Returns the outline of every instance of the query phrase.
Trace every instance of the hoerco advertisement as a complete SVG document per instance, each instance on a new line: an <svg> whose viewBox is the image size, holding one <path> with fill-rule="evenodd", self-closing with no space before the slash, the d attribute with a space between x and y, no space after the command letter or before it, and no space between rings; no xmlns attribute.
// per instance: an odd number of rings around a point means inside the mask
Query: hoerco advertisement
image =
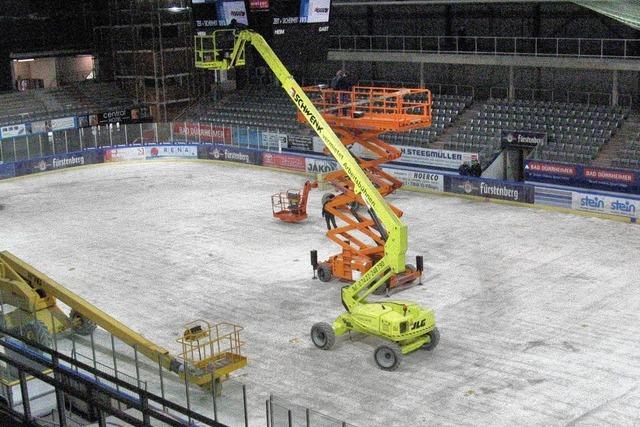
<svg viewBox="0 0 640 427"><path fill-rule="evenodd" d="M444 175L427 172L406 170L391 168L383 168L383 170L401 181L405 185L414 187L427 189L440 192L444 192Z"/></svg>

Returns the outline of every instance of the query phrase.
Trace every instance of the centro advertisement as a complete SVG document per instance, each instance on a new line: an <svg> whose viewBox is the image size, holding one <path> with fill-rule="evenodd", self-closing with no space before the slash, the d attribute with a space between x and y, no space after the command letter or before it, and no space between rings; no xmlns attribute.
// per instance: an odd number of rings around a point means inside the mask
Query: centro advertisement
<svg viewBox="0 0 640 427"><path fill-rule="evenodd" d="M534 203L534 187L530 185L510 183L499 181L469 178L463 178L451 176L447 176L445 188L445 191L458 194L469 195L484 197L495 199L512 201L524 203Z"/></svg>
<svg viewBox="0 0 640 427"><path fill-rule="evenodd" d="M383 171L390 174L396 178L402 181L404 185L420 188L423 188L435 191L442 192L444 191L444 175L426 172L389 168L383 168Z"/></svg>
<svg viewBox="0 0 640 427"><path fill-rule="evenodd" d="M414 147L396 145L397 148L401 150L402 155L398 162L441 168L456 170L465 162L471 163L479 158L477 153L462 152Z"/></svg>
<svg viewBox="0 0 640 427"><path fill-rule="evenodd" d="M600 195L577 192L572 192L572 208L576 210L607 214L637 218L640 210L640 200L621 197L617 197L608 195Z"/></svg>
<svg viewBox="0 0 640 427"><path fill-rule="evenodd" d="M631 193L640 193L640 174L633 170L605 168L590 166L533 160L527 160L525 163L525 179L529 181L545 182L560 185L577 186L602 189L603 190Z"/></svg>
<svg viewBox="0 0 640 427"><path fill-rule="evenodd" d="M262 153L259 151L232 146L224 145L212 145L210 146L200 146L199 150L198 157L202 159L217 160L229 161L246 164L261 165Z"/></svg>
<svg viewBox="0 0 640 427"><path fill-rule="evenodd" d="M101 150L91 150L93 151L80 152L56 155L16 162L15 165L15 175L20 176L73 167L89 164L102 163L102 154Z"/></svg>

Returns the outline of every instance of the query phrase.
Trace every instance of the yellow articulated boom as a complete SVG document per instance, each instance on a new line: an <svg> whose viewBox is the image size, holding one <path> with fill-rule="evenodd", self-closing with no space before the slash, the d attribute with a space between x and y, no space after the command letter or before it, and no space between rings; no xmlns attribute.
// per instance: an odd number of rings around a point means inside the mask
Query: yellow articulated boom
<svg viewBox="0 0 640 427"><path fill-rule="evenodd" d="M212 325L204 320L189 324L178 342L182 345L183 351L179 357L172 356L168 350L152 342L39 271L7 251L2 251L0 255L0 303L9 306L16 308L3 316L4 324L0 325L3 329L19 331L28 339L46 346L51 346L52 335L70 330L80 335L90 335L98 325L128 345L135 346L139 352L151 360L182 377L186 375L189 382L202 386L211 386L212 381L219 382L221 378L228 376L232 371L246 366L247 360L240 350L244 343L240 339L241 327L227 323ZM57 305L57 299L72 308L68 316Z"/></svg>
<svg viewBox="0 0 640 427"><path fill-rule="evenodd" d="M384 255L352 284L342 288L342 304L346 311L331 324L317 323L311 328L311 339L318 349L328 350L334 345L336 335L342 335L352 330L382 338L383 342L374 352L374 360L382 370L396 370L403 356L418 349L433 350L439 342L439 332L435 324L435 316L432 310L407 301L368 302L367 297L386 284L391 277L406 272L405 260L408 243L407 228L383 197L346 146L346 142L341 141L318 110L261 35L251 30L224 30L214 31L212 35L195 35L195 63L198 68L213 70L225 70L245 65L245 50L247 45L252 45L270 68L304 119L323 142L351 182L359 204L366 207L370 220L379 225L380 233L384 238ZM222 49L218 40L228 40L231 33L235 41L232 49ZM357 116L364 120L368 120L367 113Z"/></svg>

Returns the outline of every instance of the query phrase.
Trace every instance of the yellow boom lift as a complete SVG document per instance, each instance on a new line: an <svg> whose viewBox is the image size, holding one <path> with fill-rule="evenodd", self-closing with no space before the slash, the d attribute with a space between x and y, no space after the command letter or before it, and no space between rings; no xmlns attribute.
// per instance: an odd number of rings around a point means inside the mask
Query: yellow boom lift
<svg viewBox="0 0 640 427"><path fill-rule="evenodd" d="M190 383L209 388L213 382L218 391L220 381L235 370L246 366L247 358L240 352L243 343L240 339L241 327L227 323L212 325L205 321L197 321L187 325L183 335L177 340L183 349L178 358L139 334L7 251L2 251L0 255L0 302L3 306L2 328L19 332L29 340L50 347L53 334L58 334L70 330L80 335L90 335L98 325L128 345L135 346L140 353L183 378L186 376ZM71 308L69 315L65 314L57 305L58 299ZM5 305L14 307L14 311L4 314Z"/></svg>
<svg viewBox="0 0 640 427"><path fill-rule="evenodd" d="M326 323L316 323L311 330L311 339L318 348L328 350L334 345L336 335L342 335L352 330L383 338L384 342L375 349L374 358L380 369L394 370L399 366L402 356L421 348L432 351L440 340L433 311L412 302L400 301L368 302L367 297L381 287L395 275L403 274L406 270L405 258L407 249L407 228L383 197L343 142L338 137L261 35L251 30L218 30L209 35L195 35L195 61L198 68L213 70L226 70L246 64L245 51L247 43L252 45L271 69L294 104L342 168L352 184L352 190L358 198L358 203L367 207L371 221L379 225L380 236L384 236L384 253L356 282L342 288L342 302L346 312L341 315L330 325ZM235 41L232 51L221 48L220 40L228 40L231 31ZM359 116L366 120L367 114Z"/></svg>

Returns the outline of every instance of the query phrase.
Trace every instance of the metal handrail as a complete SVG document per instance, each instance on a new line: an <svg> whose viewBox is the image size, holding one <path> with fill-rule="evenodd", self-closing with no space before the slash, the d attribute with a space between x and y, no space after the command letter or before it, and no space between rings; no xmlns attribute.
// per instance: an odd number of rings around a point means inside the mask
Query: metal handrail
<svg viewBox="0 0 640 427"><path fill-rule="evenodd" d="M559 102L601 105L611 105L611 100L612 94L607 92L596 92L574 91L563 89L552 89L524 88L516 87L514 99L524 100L539 101ZM490 88L490 99L507 99L509 96L509 88L498 86ZM633 97L628 94L618 94L618 105L625 107L631 107L633 103Z"/></svg>
<svg viewBox="0 0 640 427"><path fill-rule="evenodd" d="M559 57L616 58L635 59L640 58L640 39L592 38L510 37L475 36L417 36L395 35L332 35L330 39L330 49L352 51L388 51L438 53L451 54L496 55L517 55Z"/></svg>

